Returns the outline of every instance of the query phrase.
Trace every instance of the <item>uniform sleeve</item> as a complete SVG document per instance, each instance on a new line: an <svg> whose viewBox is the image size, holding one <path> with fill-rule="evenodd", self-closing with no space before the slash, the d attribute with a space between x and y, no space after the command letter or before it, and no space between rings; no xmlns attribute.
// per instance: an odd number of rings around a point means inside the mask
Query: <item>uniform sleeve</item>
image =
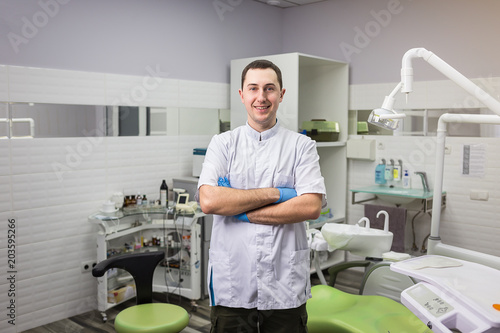
<svg viewBox="0 0 500 333"><path fill-rule="evenodd" d="M209 144L204 160L198 183L197 191L195 197L198 202L199 200L199 195L198 190L203 185L217 186L219 177L223 177L226 176L227 164L228 156L226 141L222 135L215 135Z"/></svg>
<svg viewBox="0 0 500 333"><path fill-rule="evenodd" d="M326 207L327 203L326 198L326 189L323 176L322 176L319 163L319 157L316 146L315 141L308 139L304 144L300 146L301 148L298 152L298 161L295 174L296 176L296 190L298 195L309 193L317 193L322 194L322 208Z"/></svg>

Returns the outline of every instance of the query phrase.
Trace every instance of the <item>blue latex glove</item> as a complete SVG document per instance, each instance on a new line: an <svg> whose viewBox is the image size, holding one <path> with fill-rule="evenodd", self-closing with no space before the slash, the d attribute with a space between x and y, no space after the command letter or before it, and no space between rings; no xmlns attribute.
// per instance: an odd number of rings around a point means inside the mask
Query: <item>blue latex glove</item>
<svg viewBox="0 0 500 333"><path fill-rule="evenodd" d="M221 186L231 188L230 184L227 178L227 177L222 178L221 176L218 181L218 186ZM246 222L248 223L250 222L245 212L240 214L233 216L240 221Z"/></svg>
<svg viewBox="0 0 500 333"><path fill-rule="evenodd" d="M227 178L227 177L222 178L221 176L218 181L218 186L228 187L231 188L231 186L228 179Z"/></svg>
<svg viewBox="0 0 500 333"><path fill-rule="evenodd" d="M274 203L279 203L284 202L288 200L297 196L296 190L292 188L280 187L278 187L278 189L280 193L280 198Z"/></svg>
<svg viewBox="0 0 500 333"><path fill-rule="evenodd" d="M249 223L250 222L248 218L246 213L243 213L233 216L240 221Z"/></svg>

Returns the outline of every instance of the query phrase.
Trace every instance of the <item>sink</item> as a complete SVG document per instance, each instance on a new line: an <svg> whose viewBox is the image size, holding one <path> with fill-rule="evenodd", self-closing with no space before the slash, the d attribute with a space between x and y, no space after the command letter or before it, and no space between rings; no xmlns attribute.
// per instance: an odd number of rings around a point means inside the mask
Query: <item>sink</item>
<svg viewBox="0 0 500 333"><path fill-rule="evenodd" d="M383 190L375 194L378 198L386 202L402 205L408 204L416 200L426 196L425 194L432 195L432 192L426 191L419 189L414 189L392 188L388 187Z"/></svg>
<svg viewBox="0 0 500 333"><path fill-rule="evenodd" d="M350 190L354 193L369 193L375 195L379 199L385 202L400 205L406 205L411 203L416 200L432 198L434 192L426 191L422 189L409 189L396 187L392 187L382 186L377 185L358 189Z"/></svg>
<svg viewBox="0 0 500 333"><path fill-rule="evenodd" d="M392 188L388 188L382 193L374 193L378 198L383 201L395 204L402 205L408 204L420 198L414 196L416 190L408 189ZM423 191L419 191L419 193L421 192Z"/></svg>
<svg viewBox="0 0 500 333"><path fill-rule="evenodd" d="M380 194L376 194L377 197L383 201L391 203L398 205L405 205L417 200L416 198L400 196L386 195Z"/></svg>
<svg viewBox="0 0 500 333"><path fill-rule="evenodd" d="M369 227L369 223L368 221L366 227L362 227L358 224L354 225L330 223L325 224L321 230L323 237L329 245L331 249L336 249L345 250L359 256L366 257L382 258L382 254L390 251L392 245L393 233L389 231L371 228Z"/></svg>

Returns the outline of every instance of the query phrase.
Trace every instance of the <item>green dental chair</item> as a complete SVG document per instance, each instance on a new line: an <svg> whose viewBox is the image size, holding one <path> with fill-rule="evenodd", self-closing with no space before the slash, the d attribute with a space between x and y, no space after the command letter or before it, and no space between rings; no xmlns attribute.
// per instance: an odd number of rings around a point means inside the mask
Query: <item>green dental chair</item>
<svg viewBox="0 0 500 333"><path fill-rule="evenodd" d="M100 262L93 268L92 273L94 277L102 277L108 269L115 268L124 269L132 275L135 281L137 298L136 305L128 308L122 311L116 316L114 325L115 329L118 333L176 333L181 331L188 325L189 319L189 315L185 309L176 305L164 303L152 303L152 284L154 271L157 265L164 259L165 254L162 250L161 251L127 254L110 258Z"/></svg>
<svg viewBox="0 0 500 333"><path fill-rule="evenodd" d="M419 318L403 305L390 298L377 295L355 295L344 292L333 287L338 272L351 267L369 267L369 261L354 262L341 264L329 268L330 278L330 285L316 285L311 288L312 298L307 301L308 323L308 333L387 333L427 333L432 332ZM366 283L366 275L363 283Z"/></svg>
<svg viewBox="0 0 500 333"><path fill-rule="evenodd" d="M383 296L361 295L355 295L343 292L333 287L322 285L317 285L311 288L312 298L307 301L308 323L308 329L309 333L377 333L385 332L396 333L426 333L433 332L422 321L403 305L397 302Z"/></svg>

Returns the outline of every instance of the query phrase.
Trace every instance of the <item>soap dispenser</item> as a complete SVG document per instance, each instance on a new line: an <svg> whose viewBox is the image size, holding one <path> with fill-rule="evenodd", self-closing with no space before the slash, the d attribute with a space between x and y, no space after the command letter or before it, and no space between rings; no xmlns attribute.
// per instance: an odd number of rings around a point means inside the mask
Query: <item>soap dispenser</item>
<svg viewBox="0 0 500 333"><path fill-rule="evenodd" d="M402 174L401 176L402 168L402 160L398 160L398 162L399 164L394 166L393 173L393 177L394 181L401 181Z"/></svg>
<svg viewBox="0 0 500 333"><path fill-rule="evenodd" d="M385 173L386 166L386 162L385 159L381 159L380 163L376 166L375 171L375 183L378 184L382 184L380 185L386 184Z"/></svg>
<svg viewBox="0 0 500 333"><path fill-rule="evenodd" d="M404 169L403 173L402 182L402 187L407 189L411 188L411 178L410 173L408 169Z"/></svg>
<svg viewBox="0 0 500 333"><path fill-rule="evenodd" d="M385 179L386 181L393 180L394 161L393 159L392 159L390 159L390 164L387 164L385 167Z"/></svg>

